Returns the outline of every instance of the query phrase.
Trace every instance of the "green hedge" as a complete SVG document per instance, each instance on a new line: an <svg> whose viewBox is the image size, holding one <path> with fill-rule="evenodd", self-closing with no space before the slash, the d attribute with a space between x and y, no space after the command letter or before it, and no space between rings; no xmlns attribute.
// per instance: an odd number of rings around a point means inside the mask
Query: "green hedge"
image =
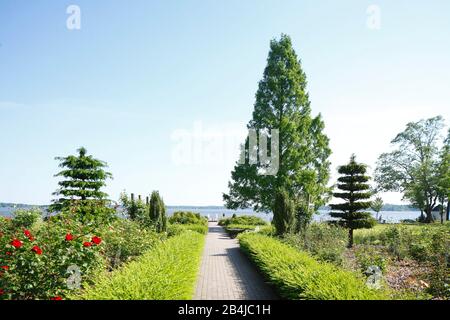
<svg viewBox="0 0 450 320"><path fill-rule="evenodd" d="M239 236L239 240L241 248L257 266L265 276L269 282L273 284L282 298L289 299L328 300L362 300L385 299L389 298L386 292L372 290L365 285L364 280L359 278L352 272L343 270L328 263L320 263L306 253L298 250L282 242L275 238L255 233L244 233Z"/></svg>
<svg viewBox="0 0 450 320"><path fill-rule="evenodd" d="M207 226L208 224L207 218L203 217L198 213L181 211L178 211L173 213L173 215L169 217L169 223L172 224L198 224Z"/></svg>
<svg viewBox="0 0 450 320"><path fill-rule="evenodd" d="M85 290L81 296L75 297L76 299L97 300L183 300L191 299L193 295L202 252L204 244L204 236L196 232L186 231L179 235L172 237L156 246L141 257L109 275L105 275L98 279L94 285Z"/></svg>
<svg viewBox="0 0 450 320"><path fill-rule="evenodd" d="M169 237L178 235L182 233L187 230L189 230L197 232L201 234L207 234L208 232L208 226L197 224L170 224L167 229L168 235Z"/></svg>
<svg viewBox="0 0 450 320"><path fill-rule="evenodd" d="M220 219L218 223L221 226L227 226L232 224L236 225L240 225L263 226L269 224L264 220L256 216L253 216L246 215L242 216L234 216L230 218L228 218Z"/></svg>

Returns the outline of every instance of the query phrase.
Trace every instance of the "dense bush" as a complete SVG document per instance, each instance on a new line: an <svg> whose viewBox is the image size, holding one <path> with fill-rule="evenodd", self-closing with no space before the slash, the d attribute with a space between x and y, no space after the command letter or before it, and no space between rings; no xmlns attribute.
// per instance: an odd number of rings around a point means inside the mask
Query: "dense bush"
<svg viewBox="0 0 450 320"><path fill-rule="evenodd" d="M179 224L169 224L167 228L167 236L170 237L177 236L181 234L186 231L186 230L183 225Z"/></svg>
<svg viewBox="0 0 450 320"><path fill-rule="evenodd" d="M169 219L169 223L174 224L187 224L194 225L196 224L203 225L207 226L207 219L203 217L198 213L179 211L173 213L173 214Z"/></svg>
<svg viewBox="0 0 450 320"><path fill-rule="evenodd" d="M99 278L94 285L86 289L83 294L73 298L80 299L137 300L145 299L152 300L168 300L191 299L193 295L205 237L195 232L186 231L159 244L140 258L109 274Z"/></svg>
<svg viewBox="0 0 450 320"><path fill-rule="evenodd" d="M154 231L144 227L136 221L125 219L119 219L103 232L103 237L105 241L104 254L107 259L110 269L114 268L139 256L156 245L164 239L164 234L159 234Z"/></svg>
<svg viewBox="0 0 450 320"><path fill-rule="evenodd" d="M421 262L430 261L436 253L436 250L445 255L449 248L441 249L433 239L436 235L444 239L450 239L450 229L448 225L407 225L397 224L399 225L377 226L374 230L368 231L362 231L355 234L355 240L360 244L382 245L386 247L392 255L398 259L411 258Z"/></svg>
<svg viewBox="0 0 450 320"><path fill-rule="evenodd" d="M120 202L123 208L123 211L128 218L134 221L139 221L142 225L147 225L151 224L149 216L148 208L144 202L140 199L136 200L129 197L125 191L120 194Z"/></svg>
<svg viewBox="0 0 450 320"><path fill-rule="evenodd" d="M320 260L324 261L331 262L337 265L341 265L343 260L343 255L345 251L348 237L348 231L341 227L327 224L328 223L313 223L303 228L301 233L293 234L288 234L284 236L284 240L289 244L301 250L304 250L309 252Z"/></svg>
<svg viewBox="0 0 450 320"><path fill-rule="evenodd" d="M61 219L42 224L35 233L27 229L13 228L0 235L0 264L2 271L0 278L0 299L60 299L67 295L70 290L76 290L86 284L94 278L98 272L104 268L104 260L99 252L103 246L102 240L92 228L81 224L75 220L62 221Z"/></svg>
<svg viewBox="0 0 450 320"><path fill-rule="evenodd" d="M197 232L204 235L208 233L208 228L206 225L200 224L170 224L167 229L167 234L169 237L178 235L188 230Z"/></svg>
<svg viewBox="0 0 450 320"><path fill-rule="evenodd" d="M15 211L14 210L12 223L15 228L24 228L28 229L32 227L33 225L42 220L42 211L39 209L35 208L33 209L27 209L29 210L20 209Z"/></svg>
<svg viewBox="0 0 450 320"><path fill-rule="evenodd" d="M450 243L450 231L449 224L440 225L442 224L420 225L416 224L408 225L399 224L399 225L380 226L371 232L362 232L357 235L358 242L372 245L376 244L384 247L394 259L413 259L417 261L428 270L425 279L429 285L426 291L436 297L442 298L446 298L450 297L450 257L449 253Z"/></svg>
<svg viewBox="0 0 450 320"><path fill-rule="evenodd" d="M362 279L357 277L354 273L346 271L328 263L320 263L306 253L298 250L286 244L275 238L255 233L246 233L239 236L240 245L242 249L258 267L265 276L278 290L281 297L288 299L336 300L382 299L388 298L386 292L382 291L376 291L367 287Z"/></svg>
<svg viewBox="0 0 450 320"><path fill-rule="evenodd" d="M263 226L268 224L266 221L259 217L246 215L240 216L233 215L233 216L234 217L221 219L218 224L222 226L227 226L232 224L236 225L259 226Z"/></svg>
<svg viewBox="0 0 450 320"><path fill-rule="evenodd" d="M372 246L358 246L355 250L355 256L359 266L362 273L364 273L369 269L367 268L375 266L379 267L382 272L385 272L388 264L388 258L386 254L380 249Z"/></svg>

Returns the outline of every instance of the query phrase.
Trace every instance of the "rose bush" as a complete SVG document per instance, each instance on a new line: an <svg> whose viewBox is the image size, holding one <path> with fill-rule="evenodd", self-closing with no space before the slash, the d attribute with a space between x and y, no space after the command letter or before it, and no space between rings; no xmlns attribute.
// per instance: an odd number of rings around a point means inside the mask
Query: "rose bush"
<svg viewBox="0 0 450 320"><path fill-rule="evenodd" d="M101 254L102 248L102 239L96 233L96 229L71 219L60 218L54 221L50 221L42 225L35 233L27 229L16 228L10 223L3 220L0 224L0 299L49 299L58 300L67 295L70 290L76 290L88 283L104 268L104 260Z"/></svg>

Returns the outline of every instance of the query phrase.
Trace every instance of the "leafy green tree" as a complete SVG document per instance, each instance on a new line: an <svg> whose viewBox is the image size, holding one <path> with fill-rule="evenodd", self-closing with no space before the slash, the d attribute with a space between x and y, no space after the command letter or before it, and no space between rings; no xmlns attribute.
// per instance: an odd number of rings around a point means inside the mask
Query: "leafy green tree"
<svg viewBox="0 0 450 320"><path fill-rule="evenodd" d="M83 147L78 150L78 155L70 155L66 157L58 157L55 159L60 161L59 166L64 169L54 176L64 178L57 184L61 187L52 194L58 197L49 208L49 212L72 211L76 211L81 216L90 219L97 215L111 215L112 213L107 206L107 194L101 191L101 188L105 186L106 179L112 178L112 174L104 170L108 165L104 162L94 158L90 155L87 155L87 150Z"/></svg>
<svg viewBox="0 0 450 320"><path fill-rule="evenodd" d="M363 228L370 228L374 226L375 221L368 212L362 211L370 208L372 204L370 201L363 201L370 199L373 193L369 191L371 186L367 183L371 177L366 175L367 168L365 164L357 163L355 159L355 155L352 155L349 163L338 168L338 173L342 176L338 178L338 188L344 192L339 192L333 193L333 197L346 200L340 204L331 204L330 206L333 211L329 214L335 218L339 218L339 224L349 230L349 238L348 247L353 247L353 230Z"/></svg>
<svg viewBox="0 0 450 320"><path fill-rule="evenodd" d="M375 173L375 180L378 184L378 188L384 191L391 191L402 192L405 200L408 200L426 214L425 222L433 222L432 210L438 205L439 189L439 151L438 144L440 140L440 132L444 126L444 122L441 116L428 119L417 122L408 123L405 130L397 135L391 143L395 147L394 151L380 155Z"/></svg>
<svg viewBox="0 0 450 320"><path fill-rule="evenodd" d="M440 209L441 221L443 224L444 210L444 206L446 206L446 220L449 221L450 194L450 128L447 135L447 137L444 142L444 145L441 152L439 164L439 176L437 185L438 191L437 191L440 204Z"/></svg>
<svg viewBox="0 0 450 320"><path fill-rule="evenodd" d="M374 201L372 202L371 209L376 212L376 219L378 219L379 213L382 210L384 203L381 197L376 197Z"/></svg>
<svg viewBox="0 0 450 320"><path fill-rule="evenodd" d="M148 211L146 204L139 198L137 201L133 196L129 197L127 193L125 191L120 194L120 202L122 205L127 216L132 220L141 222L145 223L146 218Z"/></svg>
<svg viewBox="0 0 450 320"><path fill-rule="evenodd" d="M163 232L167 230L167 225L166 208L162 198L160 196L158 191L153 191L150 198L149 209L149 216L157 231L158 232Z"/></svg>
<svg viewBox="0 0 450 320"><path fill-rule="evenodd" d="M331 152L328 137L323 133L324 125L320 115L312 118L309 97L306 88L307 82L305 74L294 50L289 36L283 34L279 40L272 40L263 79L259 82L252 119L246 127L257 132L257 137L264 132L268 137L268 145L272 145L273 129L278 130L278 148L274 147L278 156L278 171L274 174L261 174L267 166L259 155L256 165L250 161L253 153L248 137L243 145L245 164L238 162L231 174L231 180L228 193L223 195L226 207L232 209L253 207L256 212L274 212L274 221L280 221L276 225L283 231L282 225L291 224L291 212L285 211L293 207L298 220L305 222L309 221L319 206L325 204L331 191L327 185L329 178L329 157ZM256 148L258 152L265 151L260 149L258 144Z"/></svg>

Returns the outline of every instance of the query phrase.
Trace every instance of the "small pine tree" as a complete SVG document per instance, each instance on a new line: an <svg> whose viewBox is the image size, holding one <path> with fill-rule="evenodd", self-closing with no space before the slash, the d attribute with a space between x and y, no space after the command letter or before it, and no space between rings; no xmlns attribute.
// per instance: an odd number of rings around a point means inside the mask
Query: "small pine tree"
<svg viewBox="0 0 450 320"><path fill-rule="evenodd" d="M149 209L149 217L158 232L162 232L166 231L167 227L167 223L166 210L163 200L160 196L158 191L153 191L150 198Z"/></svg>
<svg viewBox="0 0 450 320"><path fill-rule="evenodd" d="M90 155L87 155L87 150L83 147L78 150L78 156L70 155L66 157L58 157L55 159L60 161L59 166L64 169L55 175L57 177L62 177L65 179L57 184L61 187L52 194L60 197L55 199L49 209L50 212L56 212L65 211L72 208L77 208L77 212L83 215L104 213L109 210L104 211L102 208L106 208L106 200L108 195L100 190L106 185L105 180L112 177L112 174L103 170L108 165L104 162L94 158Z"/></svg>
<svg viewBox="0 0 450 320"><path fill-rule="evenodd" d="M367 169L365 164L357 163L355 160L355 155L352 155L349 164L338 167L338 173L342 175L338 179L338 189L339 189L345 192L333 193L333 196L337 198L344 199L345 203L329 205L332 210L337 210L330 213L331 217L340 218L339 222L341 225L349 230L349 239L348 246L350 249L353 245L353 230L363 228L370 228L374 226L375 221L371 216L369 212L362 211L370 208L372 203L369 201L363 201L371 198L372 194L369 190L371 188L367 182L371 178L365 175Z"/></svg>

